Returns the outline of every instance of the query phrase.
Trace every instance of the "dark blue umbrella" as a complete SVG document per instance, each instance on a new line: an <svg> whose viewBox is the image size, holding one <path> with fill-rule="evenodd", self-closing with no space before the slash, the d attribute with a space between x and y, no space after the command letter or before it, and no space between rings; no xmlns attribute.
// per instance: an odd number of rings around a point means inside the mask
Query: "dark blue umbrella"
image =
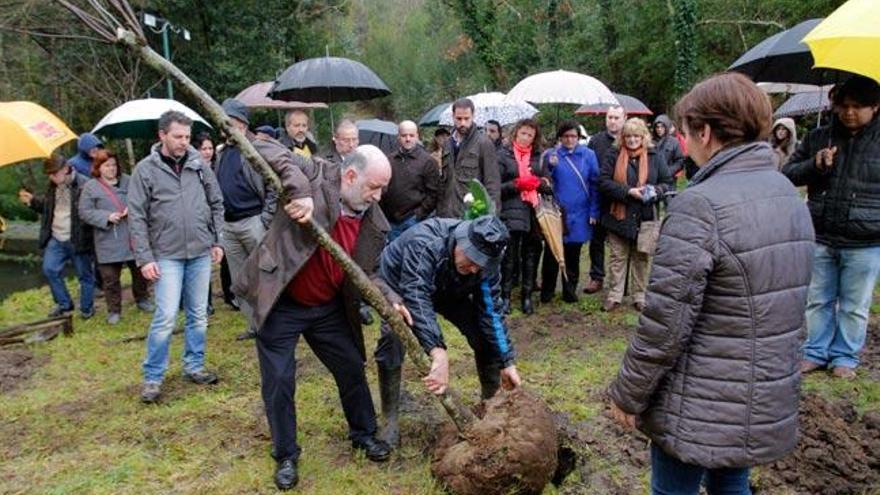
<svg viewBox="0 0 880 495"><path fill-rule="evenodd" d="M387 154L394 150L397 142L398 129L398 125L393 122L376 119L368 119L366 120L360 120L355 123L358 129L358 134L359 144L371 144L376 146Z"/></svg>
<svg viewBox="0 0 880 495"><path fill-rule="evenodd" d="M268 94L270 98L284 101L321 102L325 103L368 100L392 94L386 84L370 69L360 62L340 57L322 57L303 60L294 64L288 68L277 78Z"/></svg>
<svg viewBox="0 0 880 495"><path fill-rule="evenodd" d="M451 106L451 102L445 102L435 106L427 112L419 119L418 124L420 126L435 126L439 125L442 112Z"/></svg>

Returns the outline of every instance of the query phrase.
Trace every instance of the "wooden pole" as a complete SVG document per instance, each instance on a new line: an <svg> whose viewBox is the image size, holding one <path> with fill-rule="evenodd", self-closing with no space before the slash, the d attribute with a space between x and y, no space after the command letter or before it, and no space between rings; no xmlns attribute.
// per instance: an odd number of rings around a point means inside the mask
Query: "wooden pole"
<svg viewBox="0 0 880 495"><path fill-rule="evenodd" d="M220 105L207 93L171 62L160 56L129 30L117 28L117 40L128 48L144 62L158 72L175 80L183 91L200 103L209 118L221 128L239 148L244 157L266 181L283 194L282 184L274 171L241 132L234 127ZM413 364L421 375L427 375L430 371L430 362L420 345L402 318L369 279L363 271L328 234L322 227L313 220L300 226L314 236L320 246L327 250L343 269L367 301L389 325L402 341ZM464 431L467 424L473 421L474 417L470 410L462 405L456 393L450 387L445 394L437 396L442 405L460 431Z"/></svg>

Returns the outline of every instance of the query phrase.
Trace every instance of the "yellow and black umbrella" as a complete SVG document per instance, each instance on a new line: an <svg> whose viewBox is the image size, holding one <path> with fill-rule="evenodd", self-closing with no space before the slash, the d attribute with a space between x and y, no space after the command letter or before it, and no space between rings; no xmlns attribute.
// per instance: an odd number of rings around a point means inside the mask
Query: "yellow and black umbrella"
<svg viewBox="0 0 880 495"><path fill-rule="evenodd" d="M31 102L21 101L14 102L0 102L0 167L27 160L49 157L56 148L69 141L76 139L77 135L72 132L63 121L40 105Z"/></svg>
<svg viewBox="0 0 880 495"><path fill-rule="evenodd" d="M811 30L803 39L812 53L815 67L842 70L862 75L880 82L880 57L876 56L880 48L880 0L849 0Z"/></svg>

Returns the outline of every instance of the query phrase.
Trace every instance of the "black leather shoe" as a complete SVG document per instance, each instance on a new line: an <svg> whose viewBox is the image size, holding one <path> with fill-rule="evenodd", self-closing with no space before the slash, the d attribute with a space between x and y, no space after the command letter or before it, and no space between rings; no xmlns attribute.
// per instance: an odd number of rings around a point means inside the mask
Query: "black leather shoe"
<svg viewBox="0 0 880 495"><path fill-rule="evenodd" d="M366 457L373 462L384 462L388 460L392 449L383 441L372 436L362 440L352 442L353 448L364 451Z"/></svg>
<svg viewBox="0 0 880 495"><path fill-rule="evenodd" d="M274 476L274 481L278 489L285 491L294 488L298 482L298 470L296 461L292 459L285 459L278 463Z"/></svg>

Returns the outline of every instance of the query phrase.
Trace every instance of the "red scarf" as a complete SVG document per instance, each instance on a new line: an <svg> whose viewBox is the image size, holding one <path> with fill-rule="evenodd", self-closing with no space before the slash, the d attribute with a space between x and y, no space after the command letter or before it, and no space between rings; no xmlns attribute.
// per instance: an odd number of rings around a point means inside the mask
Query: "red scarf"
<svg viewBox="0 0 880 495"><path fill-rule="evenodd" d="M521 180L526 180L532 178L533 174L531 170L531 164L532 146L527 147L523 147L514 141L512 146L518 167L518 175ZM539 202L537 190L521 191L521 200L535 208Z"/></svg>

